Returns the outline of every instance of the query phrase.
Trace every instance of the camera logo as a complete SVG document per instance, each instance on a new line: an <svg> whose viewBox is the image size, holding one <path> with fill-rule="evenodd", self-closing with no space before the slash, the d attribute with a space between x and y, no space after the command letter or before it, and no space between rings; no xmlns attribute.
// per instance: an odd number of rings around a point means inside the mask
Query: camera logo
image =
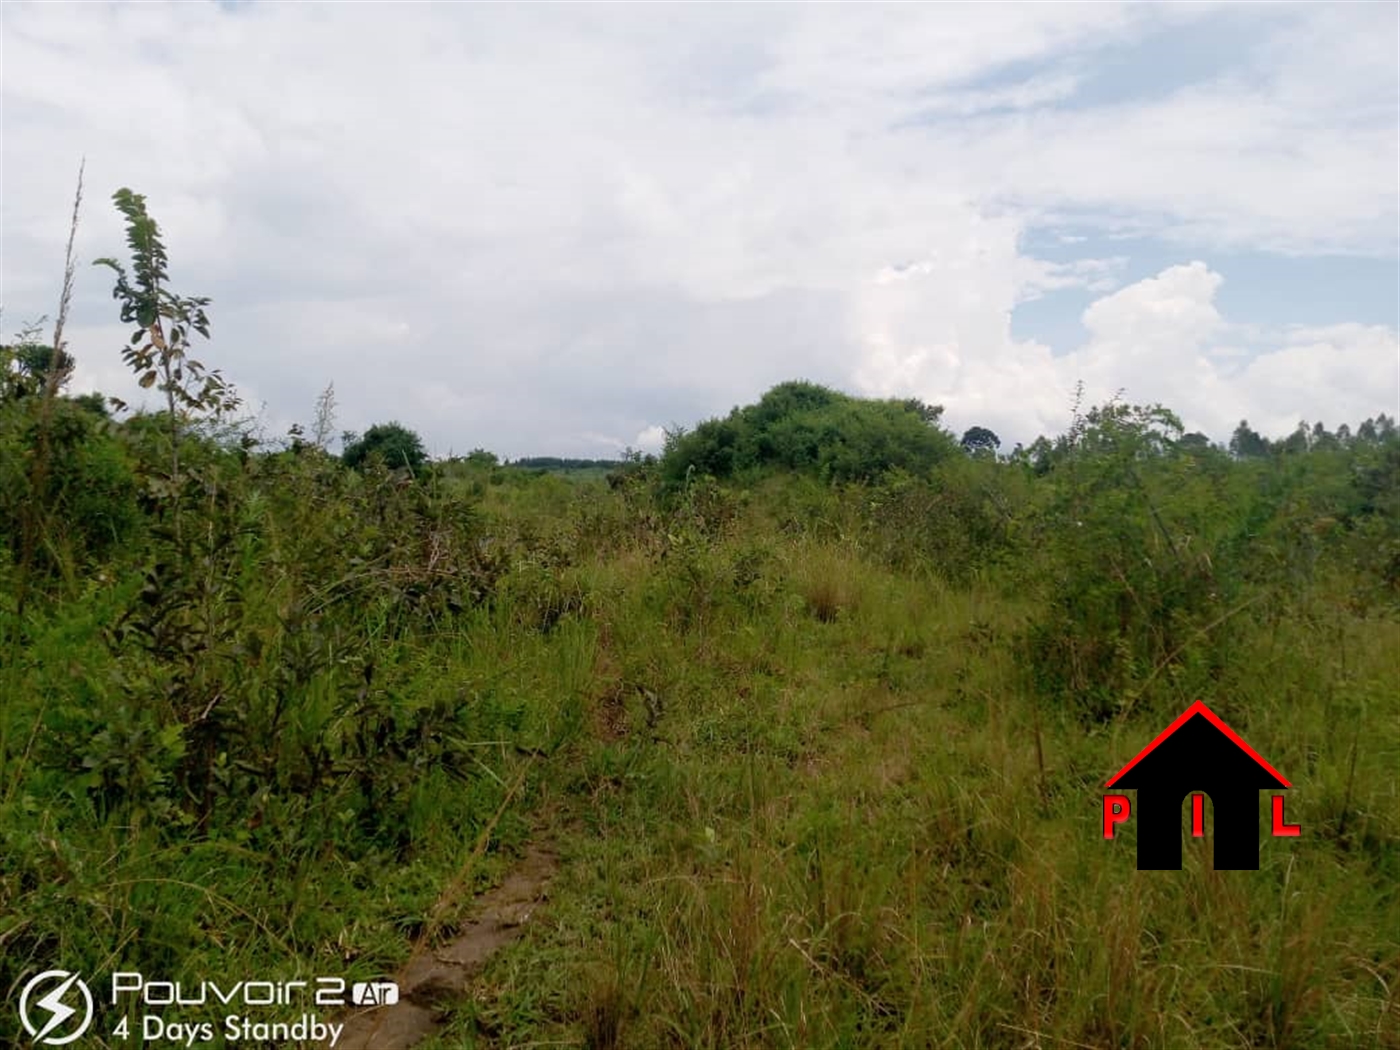
<svg viewBox="0 0 1400 1050"><path fill-rule="evenodd" d="M19 1005L20 1020L24 1028L37 1044L48 1046L62 1046L78 1040L87 1029L93 1018L93 1001L89 989L77 974L62 970L50 970L39 974L28 981L22 989ZM59 982L55 988L35 1000L33 1005L38 1012L42 1027L37 1027L30 1015L30 997L44 984L53 981ZM80 1009L65 1003L75 985L81 995L82 1005ZM82 1018L68 1034L52 1034L70 1026L68 1022L80 1013Z"/></svg>
<svg viewBox="0 0 1400 1050"><path fill-rule="evenodd" d="M352 986L352 1002L359 1006L389 1006L399 1003L399 987L394 981L382 981L380 982L355 982Z"/></svg>

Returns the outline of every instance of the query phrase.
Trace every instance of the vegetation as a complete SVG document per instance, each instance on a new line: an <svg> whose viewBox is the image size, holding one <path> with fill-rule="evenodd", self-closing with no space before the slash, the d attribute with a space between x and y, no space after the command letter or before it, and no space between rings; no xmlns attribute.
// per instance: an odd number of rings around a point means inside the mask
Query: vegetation
<svg viewBox="0 0 1400 1050"><path fill-rule="evenodd" d="M950 435L922 402L866 401L800 381L670 439L659 461L632 456L604 479L505 467L486 451L431 464L406 426L378 426L330 456L334 392L323 393L309 439L271 447L227 431L232 387L186 357L186 331L208 332L207 302L168 292L158 231L137 195L118 194L134 257L130 279L117 268L122 317L138 327L128 361L166 397L163 411L114 417L63 392L70 366L60 324L46 344L34 328L0 351L0 983L9 1003L38 970L136 970L168 980L372 978L396 972L414 944L446 939L531 841L557 850L561 870L523 940L490 958L468 999L446 1001L438 1045L638 1047L1393 1047L1400 1044L1400 438L1390 418L1217 447L1162 407L1113 403L1077 410L1070 430L999 459L995 435ZM1208 843L1188 839L1183 872L1137 872L1132 827L1110 843L1100 833L1102 783L1196 698L1204 700L1292 781L1287 810L1303 836L1264 844L1259 871L1213 871ZM123 1015L99 998L93 1045L113 1045ZM0 1012L0 1046L22 1039L9 1008Z"/></svg>
<svg viewBox="0 0 1400 1050"><path fill-rule="evenodd" d="M707 420L691 431L677 430L669 434L662 460L662 476L672 487L679 486L693 473L724 479L775 469L811 474L830 482L869 481L892 469L925 472L950 456L958 444L936 425L943 409L914 399L881 401L858 399L809 382L797 381L776 385L754 405L734 409L727 418Z"/></svg>
<svg viewBox="0 0 1400 1050"><path fill-rule="evenodd" d="M347 435L344 442L345 446L342 457L346 466L359 470L374 460L392 468L418 471L428 459L419 435L397 422L391 422L370 427L363 436Z"/></svg>
<svg viewBox="0 0 1400 1050"><path fill-rule="evenodd" d="M965 450L971 454L979 454L994 453L999 449L1001 442L999 438L993 431L981 426L975 426L965 431L960 443Z"/></svg>
<svg viewBox="0 0 1400 1050"><path fill-rule="evenodd" d="M626 460L573 458L544 456L524 457L511 461L510 465L518 468L548 471L576 471L599 470L609 471L625 465Z"/></svg>

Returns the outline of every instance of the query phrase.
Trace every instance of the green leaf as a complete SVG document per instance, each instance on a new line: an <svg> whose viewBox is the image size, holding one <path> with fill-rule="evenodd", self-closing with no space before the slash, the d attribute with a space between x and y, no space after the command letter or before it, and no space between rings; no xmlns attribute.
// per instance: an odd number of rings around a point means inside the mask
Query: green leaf
<svg viewBox="0 0 1400 1050"><path fill-rule="evenodd" d="M178 757L184 753L185 747L183 736L183 726L177 723L164 726L159 733L159 740L161 747L173 757Z"/></svg>

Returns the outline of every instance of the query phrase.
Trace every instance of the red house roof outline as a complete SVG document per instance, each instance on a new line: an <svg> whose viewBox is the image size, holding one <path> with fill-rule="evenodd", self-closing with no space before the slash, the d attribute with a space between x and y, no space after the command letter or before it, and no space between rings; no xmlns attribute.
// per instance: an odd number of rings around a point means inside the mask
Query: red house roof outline
<svg viewBox="0 0 1400 1050"><path fill-rule="evenodd" d="M1290 782L1284 777L1202 702L1198 700L1191 705L1186 710L1108 781L1105 786L1111 787L1195 715L1200 714L1225 735L1233 743L1286 787L1291 787Z"/></svg>

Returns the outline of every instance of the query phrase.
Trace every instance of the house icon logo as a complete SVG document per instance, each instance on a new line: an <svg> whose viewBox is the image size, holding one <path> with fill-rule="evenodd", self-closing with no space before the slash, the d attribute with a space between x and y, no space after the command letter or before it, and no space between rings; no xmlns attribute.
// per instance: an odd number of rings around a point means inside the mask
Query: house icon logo
<svg viewBox="0 0 1400 1050"><path fill-rule="evenodd" d="M1182 867L1181 824L1182 799L1192 795L1192 837L1204 837L1204 795L1211 797L1214 815L1214 867L1220 870L1258 870L1259 862L1260 821L1258 791L1291 787L1289 782L1203 703L1195 702L1104 785L1109 788L1137 790L1137 869L1142 870L1178 870ZM1121 793L1103 797L1103 838L1113 839L1115 826L1133 815L1128 796ZM1284 823L1284 796L1272 796L1272 834L1277 837L1299 836L1301 827Z"/></svg>

